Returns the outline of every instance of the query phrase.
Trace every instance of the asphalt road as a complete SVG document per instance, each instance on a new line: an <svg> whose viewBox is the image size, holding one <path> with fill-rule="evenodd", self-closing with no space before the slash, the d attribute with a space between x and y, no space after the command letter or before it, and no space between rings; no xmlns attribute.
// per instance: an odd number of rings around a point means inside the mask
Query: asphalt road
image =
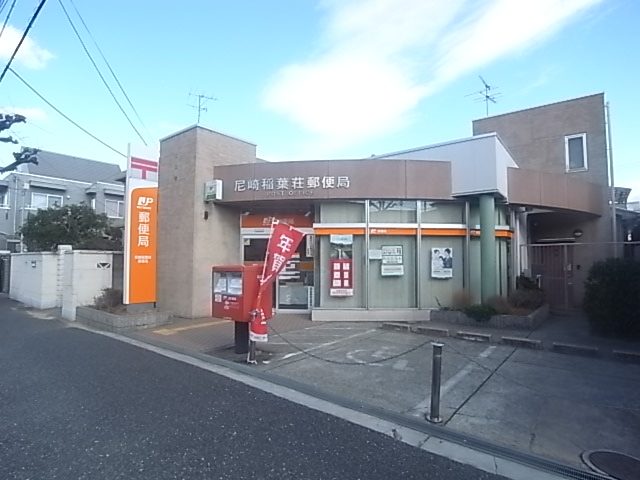
<svg viewBox="0 0 640 480"><path fill-rule="evenodd" d="M502 478L431 454L340 419L304 407L203 370L103 336L65 326L57 321L33 318L6 297L0 296L0 479L271 479L493 479Z"/></svg>

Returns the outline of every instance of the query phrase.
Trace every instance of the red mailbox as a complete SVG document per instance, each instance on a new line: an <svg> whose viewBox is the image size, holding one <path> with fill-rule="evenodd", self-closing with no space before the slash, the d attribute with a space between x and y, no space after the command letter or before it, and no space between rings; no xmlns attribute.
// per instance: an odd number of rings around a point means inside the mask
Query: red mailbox
<svg viewBox="0 0 640 480"><path fill-rule="evenodd" d="M259 288L263 268L261 264L254 264L250 265L238 265L214 266L212 270L213 280L213 304L212 311L214 317L228 319L237 322L249 322L251 311L254 307ZM270 290L262 296L260 305L267 319L272 317L273 303Z"/></svg>

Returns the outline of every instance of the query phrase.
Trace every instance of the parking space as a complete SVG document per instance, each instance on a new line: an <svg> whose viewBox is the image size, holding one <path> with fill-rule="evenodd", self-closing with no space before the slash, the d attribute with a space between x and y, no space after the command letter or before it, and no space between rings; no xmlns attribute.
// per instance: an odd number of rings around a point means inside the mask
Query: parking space
<svg viewBox="0 0 640 480"><path fill-rule="evenodd" d="M281 316L270 323L269 343L259 344L257 369L279 375L358 402L421 418L428 414L432 360L432 341L443 342L440 415L445 426L498 443L581 467L580 452L593 449L610 449L640 457L640 365L626 364L599 358L589 358L444 337L440 338L382 329L377 323L311 322L302 317ZM210 320L186 322L135 334L192 349L244 364L246 356L233 353L233 323L214 323Z"/></svg>

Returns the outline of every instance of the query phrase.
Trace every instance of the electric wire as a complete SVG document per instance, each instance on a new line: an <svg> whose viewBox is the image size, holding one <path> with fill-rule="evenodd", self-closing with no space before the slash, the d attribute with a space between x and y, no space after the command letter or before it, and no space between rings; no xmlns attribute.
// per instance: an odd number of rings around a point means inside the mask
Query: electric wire
<svg viewBox="0 0 640 480"><path fill-rule="evenodd" d="M146 126L118 78L118 77L112 68L109 62L96 41L90 30L76 6L73 0L69 0L70 3L80 20L100 55L102 59L105 63L110 72L119 88L135 115L138 120L146 130Z"/></svg>
<svg viewBox="0 0 640 480"><path fill-rule="evenodd" d="M5 19L1 29L0 32L0 38L1 38L4 32L9 20L11 16L17 0L13 0L13 1ZM3 10L5 5L6 7L6 1L2 8Z"/></svg>
<svg viewBox="0 0 640 480"><path fill-rule="evenodd" d="M55 106L43 96L14 70L11 68L7 69L14 75L28 88L50 107L53 109L64 118L86 134L106 147L121 156L125 158L128 157L93 134L77 123L65 114Z"/></svg>
<svg viewBox="0 0 640 480"><path fill-rule="evenodd" d="M11 56L0 77L0 83L1 83L10 67L16 55L30 30L38 16L43 7L47 0L41 0L40 4L39 4L31 18L19 42Z"/></svg>
<svg viewBox="0 0 640 480"><path fill-rule="evenodd" d="M85 53L89 59L102 82L107 89L112 98L128 122L145 146L148 146L147 142L133 123L116 97L113 91L100 71L100 70L81 37L61 0L58 1L71 27L75 33Z"/></svg>

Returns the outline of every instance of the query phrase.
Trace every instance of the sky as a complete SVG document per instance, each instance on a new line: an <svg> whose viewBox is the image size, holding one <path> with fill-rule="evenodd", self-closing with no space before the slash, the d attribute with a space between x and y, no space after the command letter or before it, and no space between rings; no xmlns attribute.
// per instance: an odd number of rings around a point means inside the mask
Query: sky
<svg viewBox="0 0 640 480"><path fill-rule="evenodd" d="M633 188L630 200L640 200L640 158L632 141L640 124L637 112L640 106L640 34L640 2L633 0L249 0L129 1L47 0L12 65L14 71L58 109L112 148L108 148L66 121L9 71L0 83L0 112L25 114L28 121L9 130L20 145L0 144L0 165L8 164L21 145L118 164L124 169L128 143L139 156L158 157L159 139L197 123L197 95L205 95L200 125L255 143L259 157L271 161L365 157L471 136L471 121L487 114L480 93L485 79L497 103L489 103L489 116L602 92L610 106L615 185ZM18 0L0 39L0 65L5 65L40 0ZM94 68L64 13L63 5L121 106L117 106ZM132 109L102 59L96 44L105 56L136 111ZM2 23L14 0L0 0ZM121 111L127 113L139 136Z"/></svg>

